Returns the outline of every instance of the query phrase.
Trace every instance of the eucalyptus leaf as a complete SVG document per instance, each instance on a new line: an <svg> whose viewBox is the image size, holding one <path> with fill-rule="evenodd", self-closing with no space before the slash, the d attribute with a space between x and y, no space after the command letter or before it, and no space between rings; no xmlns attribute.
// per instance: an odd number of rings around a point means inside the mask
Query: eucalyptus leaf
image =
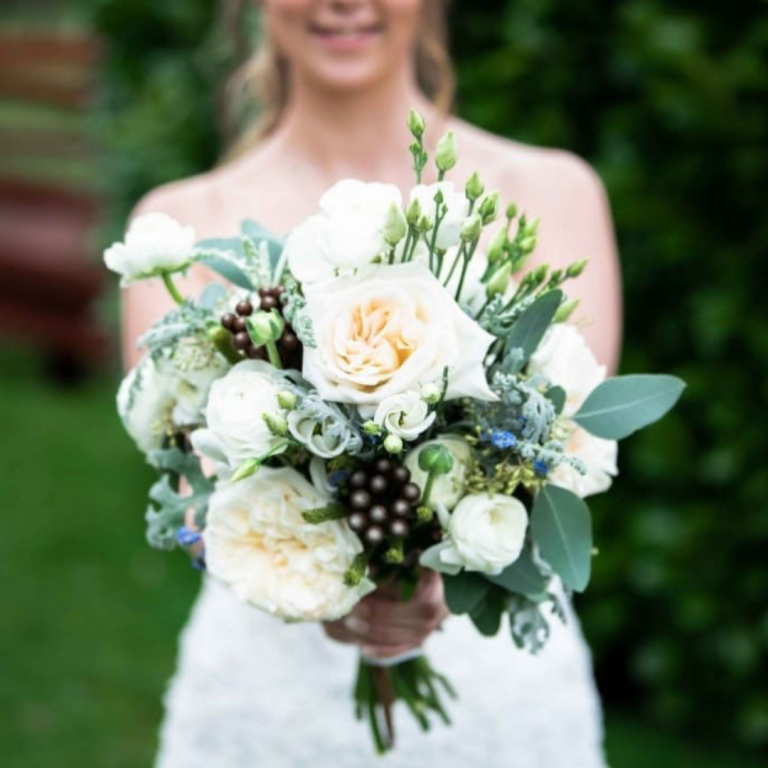
<svg viewBox="0 0 768 768"><path fill-rule="evenodd" d="M225 278L232 283L247 290L254 290L254 286L252 282L242 269L233 262L221 256L214 253L209 253L199 258L198 261L204 264Z"/></svg>
<svg viewBox="0 0 768 768"><path fill-rule="evenodd" d="M204 309L213 310L227 296L227 289L222 284L213 282L209 284L204 288L198 301L198 305Z"/></svg>
<svg viewBox="0 0 768 768"><path fill-rule="evenodd" d="M620 440L661 418L676 404L686 384L676 376L641 374L609 378L596 387L586 399L577 413L573 416L573 420L595 436L607 439Z"/></svg>
<svg viewBox="0 0 768 768"><path fill-rule="evenodd" d="M240 258L243 256L243 244L241 238L238 237L234 238L211 238L200 241L194 245L197 251L220 251L226 253L231 253Z"/></svg>
<svg viewBox="0 0 768 768"><path fill-rule="evenodd" d="M567 398L567 394L563 388L559 386L552 386L546 391L546 396L553 404L558 415L562 412Z"/></svg>
<svg viewBox="0 0 768 768"><path fill-rule="evenodd" d="M455 614L462 614L471 612L483 598L490 588L489 583L478 574L464 571L456 575L442 574L446 602L451 612Z"/></svg>
<svg viewBox="0 0 768 768"><path fill-rule="evenodd" d="M525 548L518 559L497 575L485 575L486 579L510 592L526 595L539 595L545 590L547 582L535 564L530 550Z"/></svg>
<svg viewBox="0 0 768 768"><path fill-rule="evenodd" d="M525 364L536 349L553 321L555 314L561 303L563 294L558 290L553 290L544 294L528 307L513 325L507 338L506 345L507 350L518 349L522 350L521 365Z"/></svg>
<svg viewBox="0 0 768 768"><path fill-rule="evenodd" d="M500 589L491 589L486 595L475 607L470 613L470 618L477 629L482 635L489 637L493 636L497 634L501 625L501 620L506 606L505 593Z"/></svg>
<svg viewBox="0 0 768 768"><path fill-rule="evenodd" d="M267 243L270 259L270 263L272 270L274 270L284 247L284 240L280 237L252 220L247 219L242 222L242 233L253 241L257 247L262 241Z"/></svg>
<svg viewBox="0 0 768 768"><path fill-rule="evenodd" d="M440 558L440 553L444 550L453 546L451 542L447 540L434 545L423 551L419 559L420 564L435 571L452 575L458 574L461 570L461 566L444 563Z"/></svg>
<svg viewBox="0 0 768 768"><path fill-rule="evenodd" d="M565 586L579 592L583 591L589 582L591 567L592 535L590 512L585 502L569 490L549 484L542 487L536 497L531 516L531 527L534 539L544 558L561 578Z"/></svg>

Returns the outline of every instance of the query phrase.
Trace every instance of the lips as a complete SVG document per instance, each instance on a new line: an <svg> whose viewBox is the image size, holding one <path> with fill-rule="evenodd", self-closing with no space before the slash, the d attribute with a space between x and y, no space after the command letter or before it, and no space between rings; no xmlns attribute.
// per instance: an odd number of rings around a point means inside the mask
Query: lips
<svg viewBox="0 0 768 768"><path fill-rule="evenodd" d="M335 25L314 23L310 25L309 32L324 44L335 49L347 50L357 48L367 43L383 31L382 25L376 23Z"/></svg>

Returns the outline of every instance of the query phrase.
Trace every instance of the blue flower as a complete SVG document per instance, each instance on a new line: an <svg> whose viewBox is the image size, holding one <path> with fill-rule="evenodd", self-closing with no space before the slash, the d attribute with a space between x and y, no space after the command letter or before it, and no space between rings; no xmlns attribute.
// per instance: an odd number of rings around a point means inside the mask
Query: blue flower
<svg viewBox="0 0 768 768"><path fill-rule="evenodd" d="M204 557L200 556L191 560L192 567L196 570L201 571L206 571L206 565Z"/></svg>
<svg viewBox="0 0 768 768"><path fill-rule="evenodd" d="M517 438L510 431L504 430L492 430L490 438L492 444L497 448L504 449L513 448L517 442Z"/></svg>
<svg viewBox="0 0 768 768"><path fill-rule="evenodd" d="M201 536L199 532L193 530L185 526L181 526L177 531L177 540L180 545L186 547L191 546L197 543L201 540Z"/></svg>
<svg viewBox="0 0 768 768"><path fill-rule="evenodd" d="M549 470L549 465L544 461L539 459L534 462L533 466L534 472L538 475L542 477L547 477Z"/></svg>
<svg viewBox="0 0 768 768"><path fill-rule="evenodd" d="M328 478L330 485L334 487L338 487L341 483L349 477L349 471L345 469L337 470L330 473Z"/></svg>

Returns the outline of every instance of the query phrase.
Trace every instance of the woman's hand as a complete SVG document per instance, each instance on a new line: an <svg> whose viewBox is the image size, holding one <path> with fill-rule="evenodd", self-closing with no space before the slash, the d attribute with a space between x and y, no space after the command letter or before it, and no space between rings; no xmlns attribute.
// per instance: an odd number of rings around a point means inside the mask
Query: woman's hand
<svg viewBox="0 0 768 768"><path fill-rule="evenodd" d="M433 570L425 570L421 574L416 591L409 601L404 602L399 599L399 589L396 585L381 587L360 601L348 615L338 621L325 623L324 628L328 636L339 642L359 644L366 655L381 658L393 657L419 647L449 613L444 602L442 578Z"/></svg>

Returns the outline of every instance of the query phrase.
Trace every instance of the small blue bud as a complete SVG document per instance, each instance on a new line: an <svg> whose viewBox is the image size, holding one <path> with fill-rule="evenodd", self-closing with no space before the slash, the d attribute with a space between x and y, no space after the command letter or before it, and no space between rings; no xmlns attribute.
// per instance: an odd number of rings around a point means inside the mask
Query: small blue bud
<svg viewBox="0 0 768 768"><path fill-rule="evenodd" d="M332 486L336 487L340 485L340 483L347 479L350 474L348 470L337 470L330 473L328 477L329 482Z"/></svg>
<svg viewBox="0 0 768 768"><path fill-rule="evenodd" d="M201 557L194 558L191 562L194 569L200 571L206 571L206 565L204 557L200 556Z"/></svg>
<svg viewBox="0 0 768 768"><path fill-rule="evenodd" d="M506 449L514 447L517 442L515 435L506 430L493 430L491 437L491 441L494 446L501 449Z"/></svg>
<svg viewBox="0 0 768 768"><path fill-rule="evenodd" d="M199 542L202 538L200 533L191 529L186 526L180 526L177 532L177 540L180 545L186 547L191 546Z"/></svg>
<svg viewBox="0 0 768 768"><path fill-rule="evenodd" d="M533 466L534 472L538 475L542 477L547 477L549 470L549 465L544 461L539 459L534 462Z"/></svg>

